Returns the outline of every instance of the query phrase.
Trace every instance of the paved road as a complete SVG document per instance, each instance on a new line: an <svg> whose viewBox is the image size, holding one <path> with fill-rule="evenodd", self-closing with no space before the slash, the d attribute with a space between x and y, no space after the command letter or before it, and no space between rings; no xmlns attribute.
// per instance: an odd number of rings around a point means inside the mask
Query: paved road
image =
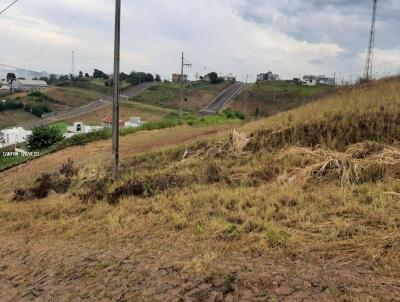
<svg viewBox="0 0 400 302"><path fill-rule="evenodd" d="M246 85L247 84L240 82L238 82L230 86L221 93L206 107L201 110L200 113L205 114L215 114L219 112L231 102L233 98L243 91L245 89Z"/></svg>
<svg viewBox="0 0 400 302"><path fill-rule="evenodd" d="M139 85L131 87L130 87L122 92L120 95L121 98L125 98L127 99L131 97L135 96L141 93L151 87L157 84L152 82L150 83L143 83Z"/></svg>
<svg viewBox="0 0 400 302"><path fill-rule="evenodd" d="M63 112L58 113L53 116L36 121L25 124L22 126L26 129L31 129L35 127L47 125L58 121L72 118L77 117L84 114L106 107L111 104L111 102L107 100L99 100L94 102L93 102L81 107L79 107L69 111Z"/></svg>
<svg viewBox="0 0 400 302"><path fill-rule="evenodd" d="M90 112L95 111L108 106L112 103L112 96L107 96L105 98L74 109L66 112L60 112L50 117L46 118L33 122L27 123L21 126L27 129L31 129L35 127L41 126L48 125L61 120L69 119L77 117ZM119 97L128 99L141 93L155 84L156 83L144 83L138 86L131 87L123 91Z"/></svg>

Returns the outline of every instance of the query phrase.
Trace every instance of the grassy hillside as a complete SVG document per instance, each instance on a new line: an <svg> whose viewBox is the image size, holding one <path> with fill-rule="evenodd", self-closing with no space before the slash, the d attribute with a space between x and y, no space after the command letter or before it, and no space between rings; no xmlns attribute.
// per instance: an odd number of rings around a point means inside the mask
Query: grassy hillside
<svg viewBox="0 0 400 302"><path fill-rule="evenodd" d="M258 114L258 116L270 116L282 111L288 110L302 105L308 102L315 100L320 97L333 92L335 89L331 87L323 86L301 86L291 83L283 81L269 82L271 81L265 81L250 86L247 92L247 104L245 109L245 92L242 92L230 106L232 109L244 112L246 110L249 116Z"/></svg>
<svg viewBox="0 0 400 302"><path fill-rule="evenodd" d="M215 85L203 82L196 83L190 83L185 85L184 92L184 98L186 99L183 106L186 111L198 111L207 105L222 91L230 84L228 83L223 83ZM132 98L133 101L171 108L180 108L180 84L167 82L157 85L150 88L146 91L137 96Z"/></svg>
<svg viewBox="0 0 400 302"><path fill-rule="evenodd" d="M44 105L54 112L61 112L85 105L97 100L104 96L102 93L91 90L81 89L82 88L67 87L63 88L59 87L51 87L41 92L47 97L52 98L52 101L39 97L33 97L26 93L19 93L8 96L7 99L13 100L27 104L38 106ZM12 126L21 125L37 120L38 117L22 110L8 110L1 112L0 129L3 128Z"/></svg>
<svg viewBox="0 0 400 302"><path fill-rule="evenodd" d="M120 180L110 180L110 162L104 160L110 144L99 142L81 149L68 150L6 172L0 185L5 197L0 203L0 234L4 268L1 272L2 279L13 280L12 285L2 285L3 293L17 299L27 292L51 299L57 297L59 287L73 289L62 294L66 299L112 299L146 301L329 301L397 301L400 297L400 211L399 202L400 79L394 78L353 87L304 106L229 131L225 128L190 128L192 137L214 133L207 139L197 137L189 141L182 139L190 136L186 127L138 134L122 140L124 158ZM53 173L35 178L43 167ZM178 143L174 146L156 151L155 146ZM74 164L66 161L69 156L78 161ZM13 194L9 191L16 187L21 188Z"/></svg>

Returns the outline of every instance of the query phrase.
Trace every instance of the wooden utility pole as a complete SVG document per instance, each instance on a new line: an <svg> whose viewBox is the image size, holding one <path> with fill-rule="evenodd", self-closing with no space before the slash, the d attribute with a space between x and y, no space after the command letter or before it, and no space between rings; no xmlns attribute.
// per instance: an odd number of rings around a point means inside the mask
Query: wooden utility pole
<svg viewBox="0 0 400 302"><path fill-rule="evenodd" d="M190 64L186 64L184 61L184 54L182 51L181 64L181 69L180 82L181 86L180 93L180 124L183 124L183 88L184 80L183 82L184 71L184 67L189 67L192 65Z"/></svg>
<svg viewBox="0 0 400 302"><path fill-rule="evenodd" d="M246 81L245 96L245 103L244 105L245 109L244 107L245 120L247 120L247 92L248 86L247 88L248 80L248 76L249 76L247 73L246 77Z"/></svg>
<svg viewBox="0 0 400 302"><path fill-rule="evenodd" d="M113 99L113 115L112 138L112 178L117 180L118 176L119 154L119 80L120 58L120 27L121 5L121 0L116 0L115 17L115 29L114 60Z"/></svg>

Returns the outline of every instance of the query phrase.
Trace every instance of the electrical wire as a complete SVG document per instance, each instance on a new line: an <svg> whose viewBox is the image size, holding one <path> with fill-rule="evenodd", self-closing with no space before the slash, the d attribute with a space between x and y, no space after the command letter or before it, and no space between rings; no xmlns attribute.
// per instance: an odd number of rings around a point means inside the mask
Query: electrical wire
<svg viewBox="0 0 400 302"><path fill-rule="evenodd" d="M0 12L0 16L2 14L10 8L20 0L16 0L13 2L4 9L1 11Z"/></svg>
<svg viewBox="0 0 400 302"><path fill-rule="evenodd" d="M93 0L87 0L84 4L75 14L71 16L68 20L62 27L59 31L53 34L54 35L63 33L70 24L79 16L89 3L89 2ZM34 60L45 50L46 50L51 43L54 39L55 38L54 36L45 44L30 58L26 64L27 65L28 65Z"/></svg>

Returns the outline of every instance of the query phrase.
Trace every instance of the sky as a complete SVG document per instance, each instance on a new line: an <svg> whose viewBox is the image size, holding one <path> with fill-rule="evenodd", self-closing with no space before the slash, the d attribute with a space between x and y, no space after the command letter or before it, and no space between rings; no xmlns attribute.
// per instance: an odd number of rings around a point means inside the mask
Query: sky
<svg viewBox="0 0 400 302"><path fill-rule="evenodd" d="M248 73L250 80L255 80L257 74L271 70L285 79L301 76L305 74L324 74L341 78L353 78L363 73L367 45L372 12L372 0L165 0L122 0L121 61L121 70L126 72L141 71L160 74L164 78L170 78L172 73L180 72L180 56L184 50L186 62L193 65L184 71L192 78L213 71L225 75L232 74L242 81ZM113 45L115 0L20 0L0 17L0 63L21 68L60 74L70 74L72 69L72 51L75 51L75 71L92 72L95 67L112 74L113 64ZM400 25L400 0L379 0L376 29L375 61L377 76L398 72L400 68L400 35L398 29ZM0 8L5 7L14 0L0 0Z"/></svg>

